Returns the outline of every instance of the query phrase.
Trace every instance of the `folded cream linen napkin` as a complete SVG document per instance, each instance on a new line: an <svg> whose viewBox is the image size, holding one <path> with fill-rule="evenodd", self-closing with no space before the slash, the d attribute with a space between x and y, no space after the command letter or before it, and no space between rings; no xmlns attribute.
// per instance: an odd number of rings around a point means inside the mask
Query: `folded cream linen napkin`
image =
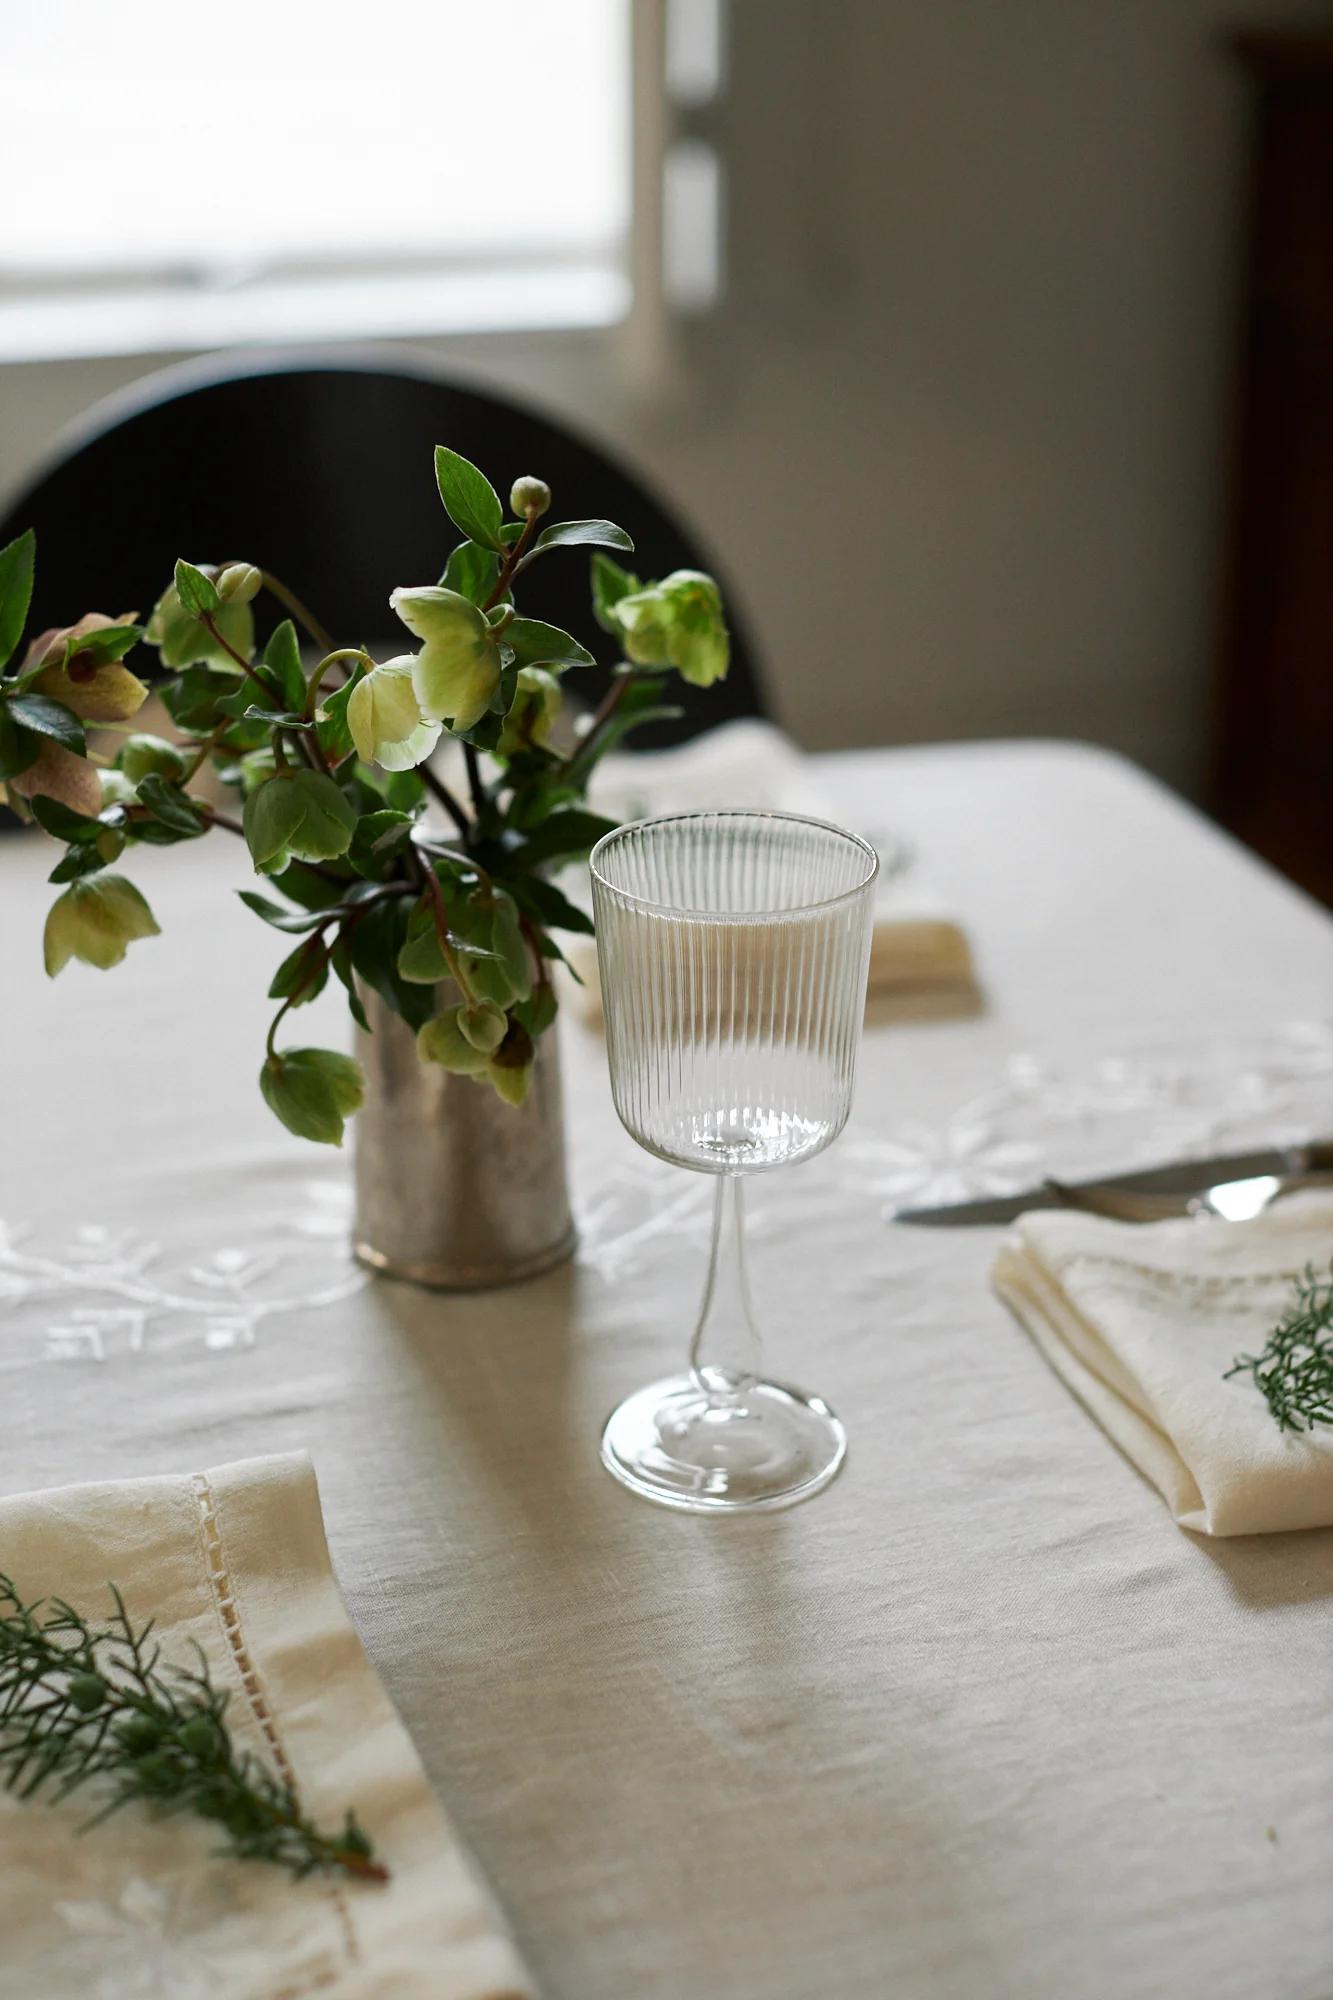
<svg viewBox="0 0 1333 2000"><path fill-rule="evenodd" d="M837 804L811 774L809 760L777 729L764 721L745 719L723 724L678 749L607 757L595 771L589 802L596 810L624 821L658 814L731 808L786 811L840 822ZM973 974L968 941L957 921L903 857L895 866L894 828L855 827L881 849L883 861L877 892L869 975L870 993L969 985ZM602 1020L596 951L593 939L576 938L561 942L584 985L576 990L575 1004L593 1024ZM564 886L585 908L589 899L586 870Z"/></svg>
<svg viewBox="0 0 1333 2000"><path fill-rule="evenodd" d="M993 1283L1060 1376L1131 1460L1158 1487L1180 1526L1218 1537L1333 1524L1333 1434L1281 1431L1249 1375L1223 1378L1238 1354L1260 1354L1289 1301L1293 1281L1308 1263L1326 1268L1333 1251L1333 1195L1291 1195L1251 1222L1191 1219L1132 1226L1063 1210L1022 1216L994 1266Z"/></svg>
<svg viewBox="0 0 1333 2000"><path fill-rule="evenodd" d="M93 1619L108 1607L107 1580L118 1584L135 1619L154 1617L165 1659L190 1664L192 1639L202 1646L217 1684L230 1690L228 1724L238 1741L292 1781L315 1823L336 1825L353 1805L392 1876L385 1886L314 1877L298 1882L277 1867L216 1857L216 1833L188 1815L156 1823L136 1804L79 1838L74 1832L95 1810L92 1791L57 1805L0 1794L0 1993L5 2000L169 1996L174 2000L372 2000L509 2000L532 1989L459 1841L434 1802L418 1759L348 1620L331 1572L314 1470L304 1454L244 1461L203 1473L72 1487L0 1500L0 1564L23 1597L62 1596Z"/></svg>

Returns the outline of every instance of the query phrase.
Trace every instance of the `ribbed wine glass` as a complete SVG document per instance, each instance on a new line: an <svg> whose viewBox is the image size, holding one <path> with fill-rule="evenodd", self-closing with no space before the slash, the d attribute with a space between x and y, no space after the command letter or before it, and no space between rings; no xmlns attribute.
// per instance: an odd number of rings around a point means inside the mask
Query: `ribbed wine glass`
<svg viewBox="0 0 1333 2000"><path fill-rule="evenodd" d="M877 857L868 842L826 823L782 814L736 811L669 816L627 825L604 837L592 854L598 953L613 1094L619 1116L633 1137L658 1158L716 1176L711 1254L687 1372L636 1392L612 1414L602 1438L603 1463L623 1484L663 1504L694 1511L730 1511L787 1505L827 1484L846 1453L844 1428L822 1399L763 1377L745 1263L742 1176L809 1158L836 1139L849 1113L863 1016Z"/></svg>

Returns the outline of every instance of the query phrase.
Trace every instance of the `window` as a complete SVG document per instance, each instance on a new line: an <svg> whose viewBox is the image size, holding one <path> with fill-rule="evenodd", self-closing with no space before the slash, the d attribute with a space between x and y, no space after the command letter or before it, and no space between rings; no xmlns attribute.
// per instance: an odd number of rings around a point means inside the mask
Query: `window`
<svg viewBox="0 0 1333 2000"><path fill-rule="evenodd" d="M631 0L373 0L371 5L296 5L293 0L232 0L221 10L177 0L44 0L12 11L6 30L6 109L0 124L0 360L163 350L252 341L610 324L628 311L631 209Z"/></svg>

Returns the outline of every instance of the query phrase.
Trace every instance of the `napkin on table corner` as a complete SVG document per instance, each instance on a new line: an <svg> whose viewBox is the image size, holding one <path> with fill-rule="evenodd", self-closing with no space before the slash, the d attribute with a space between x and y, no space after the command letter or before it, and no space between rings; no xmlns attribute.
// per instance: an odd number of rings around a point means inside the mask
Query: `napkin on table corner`
<svg viewBox="0 0 1333 2000"><path fill-rule="evenodd" d="M1021 1217L993 1266L993 1284L1063 1381L1163 1496L1180 1526L1216 1537L1333 1525L1333 1433L1281 1431L1249 1375L1224 1376L1239 1354L1259 1355L1290 1300L1294 1280L1307 1264L1327 1267L1333 1248L1333 1195L1311 1192L1288 1196L1251 1222L1195 1218L1128 1225L1073 1211L1032 1212Z"/></svg>

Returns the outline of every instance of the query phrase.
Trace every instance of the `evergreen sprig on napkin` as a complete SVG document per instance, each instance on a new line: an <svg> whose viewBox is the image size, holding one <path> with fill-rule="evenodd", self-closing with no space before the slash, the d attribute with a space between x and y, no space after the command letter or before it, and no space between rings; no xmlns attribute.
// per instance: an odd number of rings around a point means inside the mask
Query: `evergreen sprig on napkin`
<svg viewBox="0 0 1333 2000"><path fill-rule="evenodd" d="M1327 1275L1319 1275L1311 1264L1297 1281L1294 1298L1259 1356L1239 1355L1224 1379L1247 1372L1263 1395L1274 1418L1282 1430L1312 1430L1318 1425L1333 1428L1333 1265Z"/></svg>
<svg viewBox="0 0 1333 2000"><path fill-rule="evenodd" d="M283 1866L298 1878L319 1870L383 1882L388 1875L350 1809L338 1833L324 1834L303 1815L294 1792L250 1754L235 1747L224 1722L228 1695L214 1687L202 1651L196 1669L163 1664L149 1624L136 1631L117 1588L110 1587L115 1611L104 1626L94 1627L59 1598L24 1604L11 1580L0 1573L0 1782L24 1800L47 1788L54 1801L100 1779L110 1794L88 1826L137 1801L157 1817L188 1811L216 1825L224 1838L224 1854Z"/></svg>

